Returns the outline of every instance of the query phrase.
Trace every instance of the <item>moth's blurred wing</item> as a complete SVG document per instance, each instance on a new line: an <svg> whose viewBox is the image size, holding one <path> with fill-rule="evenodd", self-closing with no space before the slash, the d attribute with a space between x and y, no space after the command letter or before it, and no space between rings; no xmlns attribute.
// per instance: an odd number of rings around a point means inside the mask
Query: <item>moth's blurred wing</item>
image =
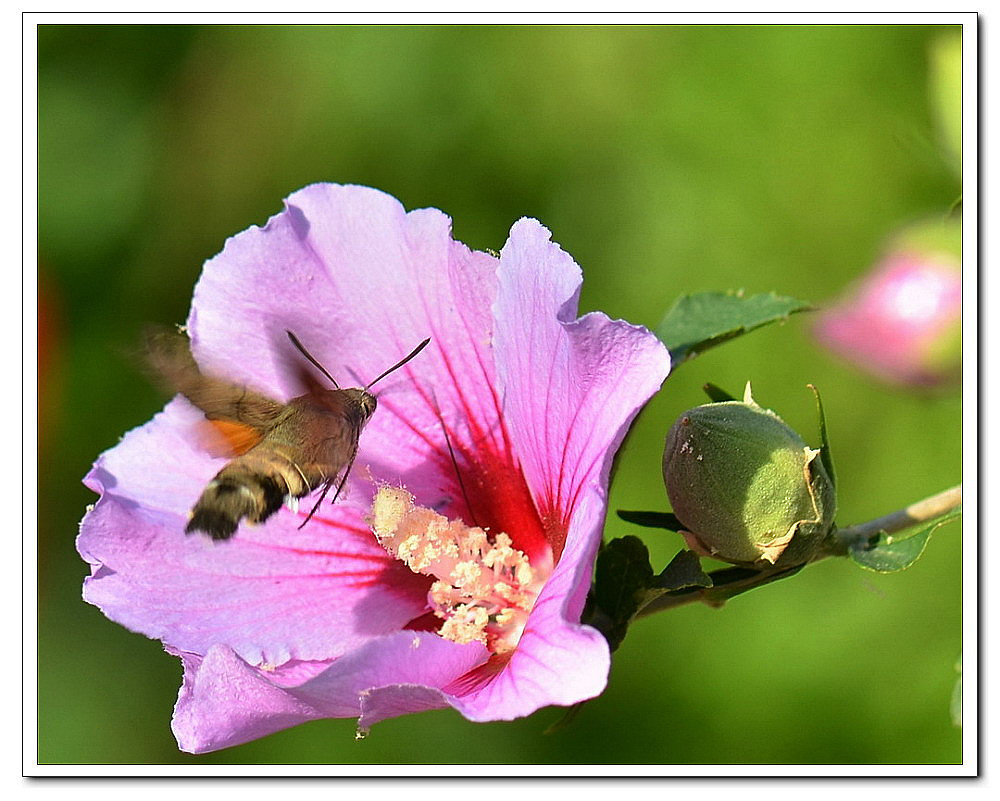
<svg viewBox="0 0 1000 801"><path fill-rule="evenodd" d="M211 455L217 458L231 458L245 453L260 442L263 437L262 430L244 424L228 420L219 419L215 420L205 420L198 428L198 444Z"/></svg>

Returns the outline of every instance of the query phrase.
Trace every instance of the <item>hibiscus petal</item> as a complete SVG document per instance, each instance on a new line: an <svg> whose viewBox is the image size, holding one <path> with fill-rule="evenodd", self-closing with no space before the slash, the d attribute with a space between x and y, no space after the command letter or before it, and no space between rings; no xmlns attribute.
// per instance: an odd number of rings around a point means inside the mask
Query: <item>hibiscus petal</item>
<svg viewBox="0 0 1000 801"><path fill-rule="evenodd" d="M170 648L166 649L181 658L184 669L183 684L175 707L172 728L181 750L192 753L202 753L240 744L322 716L320 712L269 680L258 670L250 666L233 651L225 646L215 644L204 657Z"/></svg>
<svg viewBox="0 0 1000 801"><path fill-rule="evenodd" d="M611 461L633 418L666 378L671 365L666 348L646 329L593 312L576 319L582 272L570 256L550 240L550 232L535 220L523 219L515 224L501 254L500 284L495 307L495 356L506 424L526 480L544 518L571 515L583 492L604 494ZM557 558L563 543L552 543Z"/></svg>
<svg viewBox="0 0 1000 801"><path fill-rule="evenodd" d="M318 717L359 717L359 730L387 718L447 706L447 699L438 687L486 659L485 649L477 643L458 645L427 632L400 632L374 640L328 665L312 665L308 669L314 676L291 687L280 669L272 673L254 668L225 646L213 646L204 657L177 651L185 666L184 682L175 710L173 728L182 750L198 753L236 745Z"/></svg>
<svg viewBox="0 0 1000 801"><path fill-rule="evenodd" d="M433 633L408 631L386 636L374 641L338 660L319 675L294 689L296 695L333 717L356 716L364 709L364 719L358 722L363 727L396 715L446 706L446 699L440 689L454 678L484 662L489 654L480 643L459 644L445 640ZM431 692L418 692L410 700L402 687L420 687Z"/></svg>
<svg viewBox="0 0 1000 801"><path fill-rule="evenodd" d="M380 407L362 435L353 482L367 503L371 496L370 473L384 480L404 483L429 506L453 501L456 489L442 427L446 423L461 437L496 436L499 428L490 345L492 326L490 308L496 289L496 259L451 240L450 219L434 208L408 212L393 197L366 187L319 184L298 191L286 200L286 211L271 218L265 228L252 228L228 240L223 252L208 262L197 287L189 326L195 352L205 369L241 380L262 391L285 399L299 391L288 378L289 367L302 361L286 342L284 329L292 330L316 359L346 387L373 379L428 336L432 344L413 361L378 385ZM481 422L483 430L467 431L468 421Z"/></svg>
<svg viewBox="0 0 1000 801"><path fill-rule="evenodd" d="M610 661L606 642L596 630L577 624L586 597L606 511L606 488L611 461L632 420L670 371L667 349L645 329L594 313L575 319L582 273L571 257L550 241L550 233L536 221L524 219L516 223L501 254L500 286L494 313L496 320L495 355L506 424L526 480L549 531L558 565L541 592L514 655L504 670L462 696L457 705L473 720L509 718L527 714L548 703L571 704L591 697L603 690Z"/></svg>

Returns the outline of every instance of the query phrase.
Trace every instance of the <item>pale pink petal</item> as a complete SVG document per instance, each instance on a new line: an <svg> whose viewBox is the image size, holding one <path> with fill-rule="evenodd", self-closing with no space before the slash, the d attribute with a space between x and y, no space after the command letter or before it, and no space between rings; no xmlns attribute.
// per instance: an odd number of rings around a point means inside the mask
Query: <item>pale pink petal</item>
<svg viewBox="0 0 1000 801"><path fill-rule="evenodd" d="M501 254L500 286L494 312L496 320L495 353L505 421L526 480L543 518L549 515L563 515L567 522L584 493L595 492L603 499L612 457L634 416L658 388L670 370L668 350L645 329L592 312L576 320L582 273L571 257L550 240L550 232L534 220L524 219L515 224ZM558 556L562 543L553 546ZM593 539L593 531L580 536Z"/></svg>
<svg viewBox="0 0 1000 801"><path fill-rule="evenodd" d="M226 375L284 399L300 391L290 379L288 366L303 361L288 343L284 331L289 328L344 387L370 381L429 336L432 344L412 362L377 386L380 408L363 433L352 482L363 504L371 500L372 477L405 484L429 507L457 503L458 489L444 436L444 424L465 441L486 437L499 441L500 426L491 353L492 319L489 308L496 291L496 259L451 240L450 219L433 208L407 213L396 199L368 187L325 185L310 186L287 198L286 211L272 218L264 229L252 228L227 241L224 251L208 262L197 287L189 324L196 354L205 369Z"/></svg>
<svg viewBox="0 0 1000 801"><path fill-rule="evenodd" d="M517 222L501 254L500 289L494 312L496 319L495 355L506 424L536 505L548 527L552 544L561 557L537 602L517 648L506 668L488 681L470 681L457 706L472 719L507 719L527 714L548 703L571 704L598 695L605 686L610 657L605 639L595 630L579 624L606 513L606 489L611 460L635 415L659 386L670 368L668 351L644 329L594 313L576 320L576 304L583 275L570 257L550 241L550 233L533 219Z"/></svg>
<svg viewBox="0 0 1000 801"><path fill-rule="evenodd" d="M427 709L428 698L436 698L435 707L446 706L444 695L438 691L454 679L485 661L489 654L480 643L459 644L445 640L431 632L408 631L389 635L369 643L337 661L319 675L294 689L296 697L306 700L331 717L358 716L364 703L368 724L396 715ZM406 701L390 694L373 696L372 690L402 686L432 689L433 694L419 693L411 708L406 708Z"/></svg>
<svg viewBox="0 0 1000 801"><path fill-rule="evenodd" d="M181 658L184 669L184 679L174 711L172 727L180 749L192 753L203 753L240 744L322 716L320 712L267 679L260 671L250 666L225 645L213 645L204 656L167 649Z"/></svg>
<svg viewBox="0 0 1000 801"><path fill-rule="evenodd" d="M390 717L447 706L446 696L437 688L485 660L486 656L480 644L457 645L428 632L400 632L377 639L330 664L315 663L294 668L306 680L292 681L288 669L264 670L248 664L227 646L212 646L204 658L170 649L182 658L185 668L184 682L175 710L173 728L182 750L198 753L236 745L318 717L359 717L360 729Z"/></svg>

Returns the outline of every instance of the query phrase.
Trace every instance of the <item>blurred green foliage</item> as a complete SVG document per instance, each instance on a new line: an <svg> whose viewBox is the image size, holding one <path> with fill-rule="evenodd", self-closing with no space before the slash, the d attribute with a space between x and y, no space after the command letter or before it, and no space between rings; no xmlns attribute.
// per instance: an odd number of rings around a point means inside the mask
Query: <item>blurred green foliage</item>
<svg viewBox="0 0 1000 801"><path fill-rule="evenodd" d="M946 29L922 26L431 26L42 26L38 30L39 237L42 341L53 343L40 384L38 679L38 760L47 763L888 763L961 762L961 733L948 718L956 658L961 650L961 545L958 527L943 528L913 570L875 577L842 560L828 560L716 610L695 604L638 622L617 653L607 691L555 735L542 734L564 711L551 708L512 723L474 724L447 710L386 721L356 743L353 720L318 721L224 752L198 757L178 753L168 726L181 668L157 643L125 630L79 599L86 568L73 548L77 524L93 495L79 483L94 458L159 409L165 399L143 378L132 355L144 322L183 322L202 262L220 250L226 237L268 218L291 191L315 181L360 182L395 194L408 208L438 206L453 217L456 237L475 247L499 248L517 217L537 216L585 270L582 305L655 328L678 294L701 290L774 291L822 303L867 269L892 229L915 218L944 214L962 189L940 149L928 90L930 60ZM806 313L746 336L681 367L645 411L622 456L610 509L667 508L659 468L664 435L677 414L700 401L704 381L738 388L751 378L759 401L814 441L815 407L807 382L822 389L839 476L841 524L873 517L958 482L961 474L960 395L919 396L878 384L814 346ZM611 513L607 537L635 534L648 544L657 571L683 546L678 535L621 522Z"/></svg>

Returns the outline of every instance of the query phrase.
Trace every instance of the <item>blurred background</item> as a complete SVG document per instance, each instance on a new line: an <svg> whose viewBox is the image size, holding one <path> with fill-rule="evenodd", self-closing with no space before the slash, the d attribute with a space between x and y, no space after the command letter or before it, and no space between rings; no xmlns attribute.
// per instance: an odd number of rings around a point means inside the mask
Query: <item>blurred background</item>
<svg viewBox="0 0 1000 801"><path fill-rule="evenodd" d="M913 221L946 218L961 192L937 63L942 47L956 47L959 29L919 26L410 27L82 26L38 27L39 417L38 582L38 761L45 763L877 763L958 763L963 735L948 716L961 644L961 531L953 524L938 531L921 562L907 572L882 576L830 559L791 579L736 598L722 610L691 605L636 623L615 658L607 691L558 734L543 733L563 712L553 707L512 723L473 724L450 709L387 721L356 742L354 720L316 721L237 748L197 757L178 752L168 725L182 669L158 644L110 622L79 596L87 569L73 547L79 521L94 495L79 483L95 458L162 407L166 399L146 381L132 357L143 324L183 322L203 261L219 252L226 238L277 213L288 193L317 180L371 185L397 196L407 208L438 207L453 217L455 237L473 247L499 249L516 218L536 216L585 270L581 307L655 327L679 293L711 289L779 292L827 305L878 261L892 232ZM636 533L649 545L657 570L683 545L679 536L618 522L613 509L667 509L659 467L665 431L679 413L704 400L699 387L709 380L737 393L752 378L756 397L816 444L814 404L807 382L822 389L839 480L841 525L877 516L961 481L961 395L957 386L917 389L864 372L817 344L809 314L762 329L679 368L646 410L628 443L613 490L606 538Z"/></svg>

